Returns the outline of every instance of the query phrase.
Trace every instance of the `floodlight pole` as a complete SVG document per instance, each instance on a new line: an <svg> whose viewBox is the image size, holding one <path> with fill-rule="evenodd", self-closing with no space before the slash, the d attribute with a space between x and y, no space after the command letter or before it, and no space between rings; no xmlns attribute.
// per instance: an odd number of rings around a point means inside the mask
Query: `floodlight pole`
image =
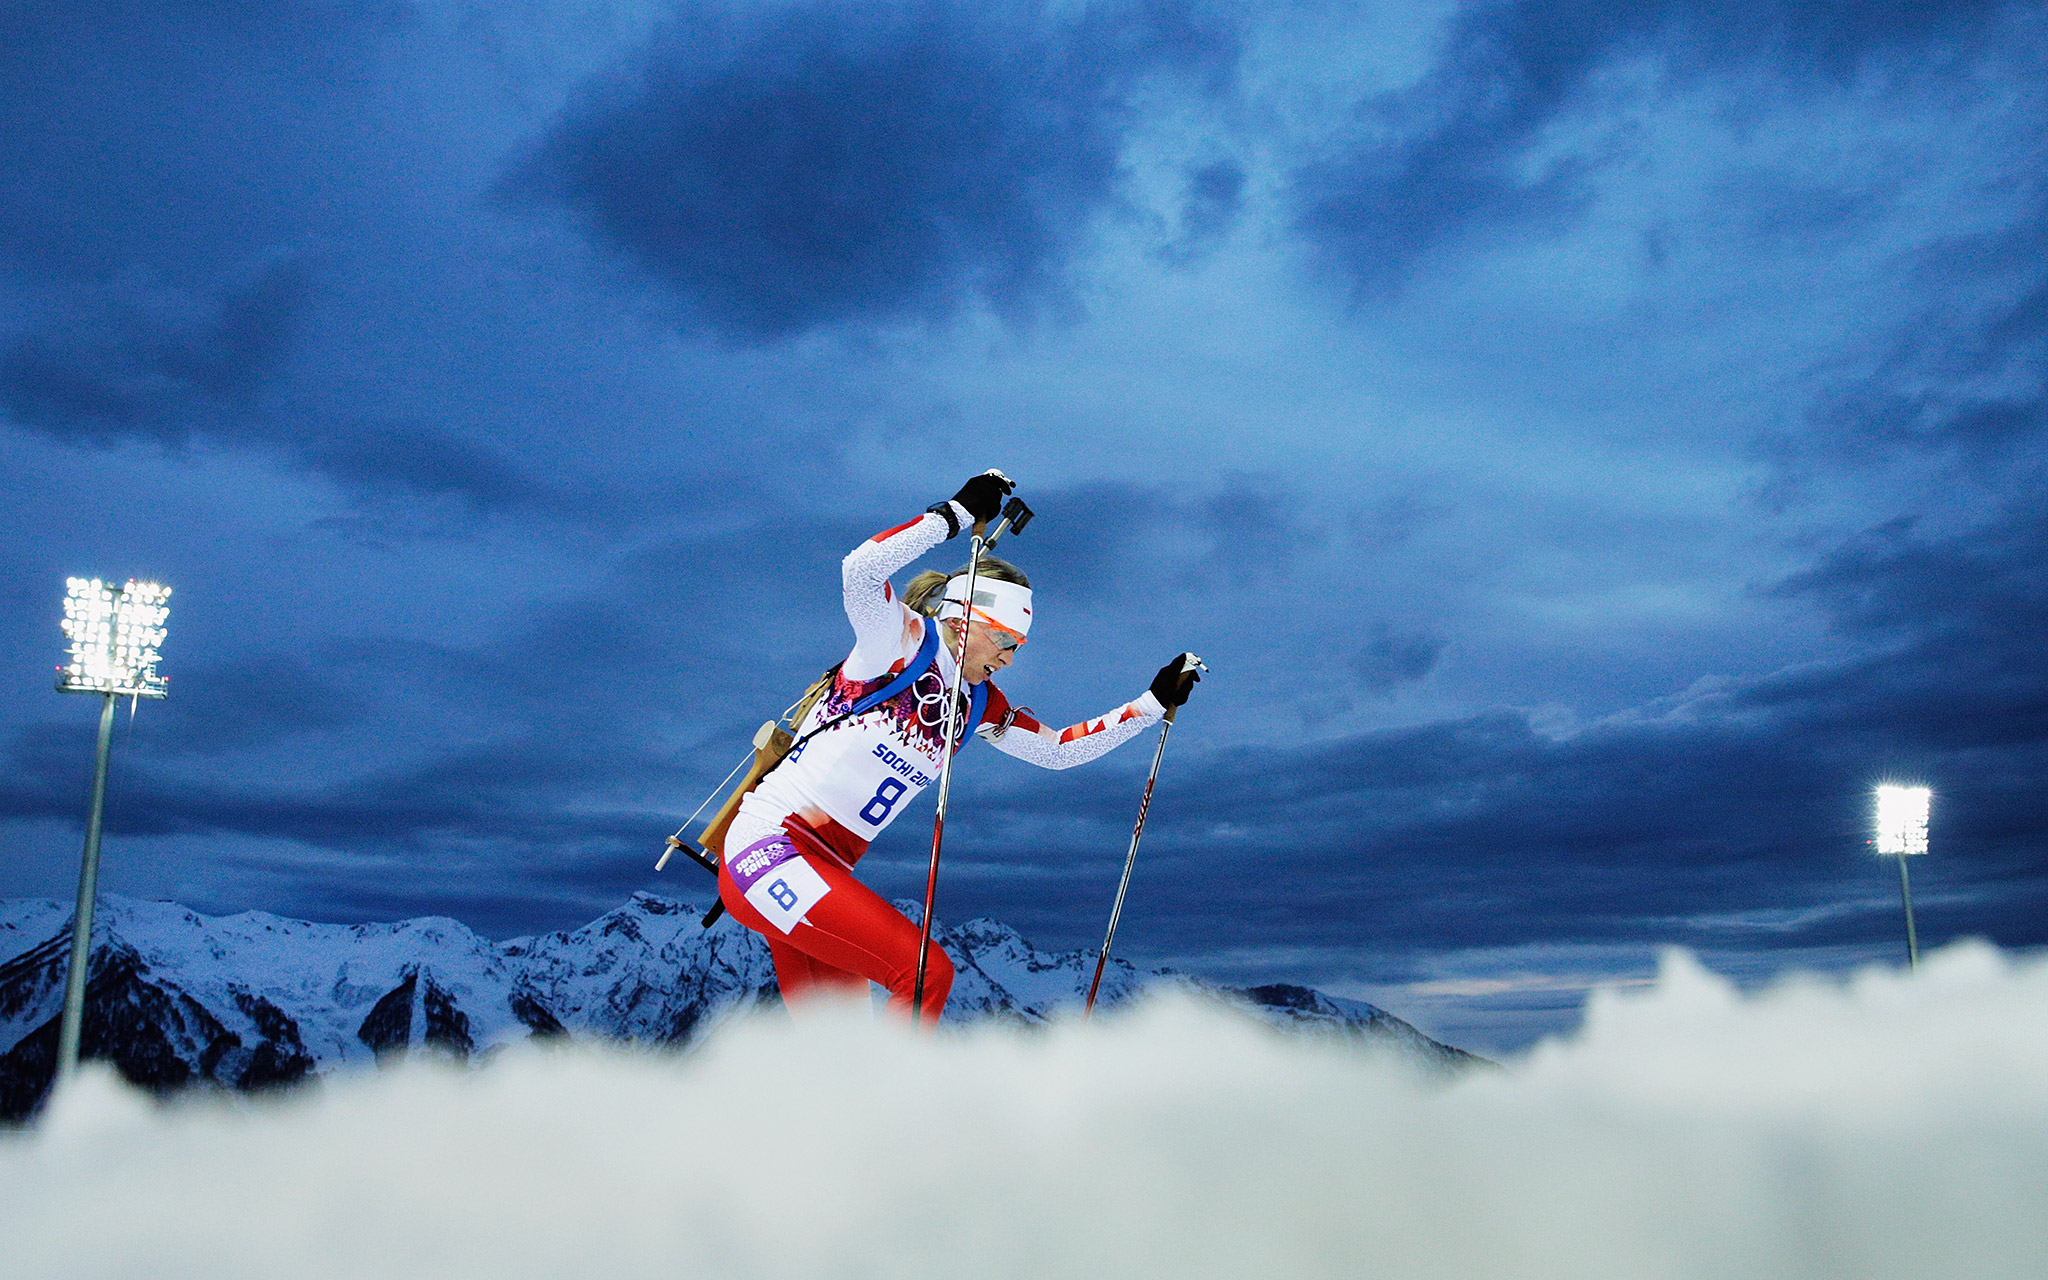
<svg viewBox="0 0 2048 1280"><path fill-rule="evenodd" d="M1917 937L1915 927L1907 865L1907 855L1903 854L1898 855L1909 955L1909 968L1913 971L1917 971L1918 958Z"/></svg>
<svg viewBox="0 0 2048 1280"><path fill-rule="evenodd" d="M74 923L74 934L60 1031L56 1071L57 1084L63 1084L77 1069L82 1031L84 1001L89 967L89 952L96 887L104 801L117 694L103 693L103 706L99 724L94 776Z"/></svg>
<svg viewBox="0 0 2048 1280"><path fill-rule="evenodd" d="M1928 825L1931 791L1926 787L1885 783L1876 787L1876 830L1874 843L1879 854L1898 857L1902 898L1906 923L1910 970L1917 971L1918 961L1917 933L1913 914L1907 858L1912 855L1926 853L1928 849Z"/></svg>
<svg viewBox="0 0 2048 1280"><path fill-rule="evenodd" d="M121 696L159 698L166 696L165 680L155 672L171 590L157 583L131 580L121 587L98 578L69 578L63 630L69 640L67 664L58 668L56 689L66 693L97 693L102 699L92 791L73 928L73 940L54 1069L55 1087L76 1073L81 1045L104 805L116 700Z"/></svg>

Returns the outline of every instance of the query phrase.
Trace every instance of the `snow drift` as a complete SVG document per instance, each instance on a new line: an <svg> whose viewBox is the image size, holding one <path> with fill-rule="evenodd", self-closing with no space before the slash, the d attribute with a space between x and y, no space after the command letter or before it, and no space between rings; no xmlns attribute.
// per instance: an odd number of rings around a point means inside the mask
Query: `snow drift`
<svg viewBox="0 0 2048 1280"><path fill-rule="evenodd" d="M410 1059L255 1103L218 1096L160 1105L101 1071L82 1076L33 1126L0 1139L0 1230L12 1274L86 1276L1030 1276L1745 1277L2040 1276L2048 1241L2048 963L1964 944L1935 955L1917 977L1870 970L1842 986L1799 978L1748 998L1675 952L1650 990L1596 995L1582 1031L1502 1070L1426 1076L1400 1055L1293 1036L1169 995L1098 1021L923 1038L859 1010L736 1018L677 1053L516 1045L478 1069Z"/></svg>

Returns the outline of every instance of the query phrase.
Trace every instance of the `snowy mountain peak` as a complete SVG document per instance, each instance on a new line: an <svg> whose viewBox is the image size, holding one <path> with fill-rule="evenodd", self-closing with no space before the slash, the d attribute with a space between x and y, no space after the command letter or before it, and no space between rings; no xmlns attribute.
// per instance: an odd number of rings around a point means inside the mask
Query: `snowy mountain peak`
<svg viewBox="0 0 2048 1280"><path fill-rule="evenodd" d="M164 1088L202 1081L248 1090L421 1050L466 1060L527 1038L574 1037L680 1044L713 1020L779 998L766 945L728 919L704 930L698 904L643 892L578 929L493 943L446 916L362 925L321 924L254 912L211 918L180 905L105 897L96 915L83 1052L112 1059L136 1083ZM69 914L56 902L0 902L0 1115L21 1116L35 1107L50 1079L69 952ZM933 940L955 959L957 974L946 1017L1042 1024L1079 1005L1093 973L1094 951L1045 952L1001 921L978 918L953 928L937 923ZM1400 1046L1428 1062L1448 1065L1466 1058L1373 1006L1286 984L1234 991L1111 958L1099 1003L1115 1005L1154 983L1170 982L1231 1001L1278 1025Z"/></svg>

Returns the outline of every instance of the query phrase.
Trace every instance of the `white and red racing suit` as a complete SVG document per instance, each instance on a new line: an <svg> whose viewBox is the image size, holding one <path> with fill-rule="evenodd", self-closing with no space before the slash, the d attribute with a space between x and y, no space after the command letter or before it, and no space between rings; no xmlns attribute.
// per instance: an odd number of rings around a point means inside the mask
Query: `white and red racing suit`
<svg viewBox="0 0 2048 1280"><path fill-rule="evenodd" d="M769 942L784 1000L793 1001L818 988L864 994L869 980L888 988L891 1006L910 1010L920 929L851 874L868 845L939 774L948 696L958 662L943 642L930 668L894 698L804 738L901 673L917 658L926 627L938 625L897 601L888 577L946 539L950 524L942 514L931 512L862 543L842 564L845 607L856 643L797 733L802 744L745 797L726 835L720 875L721 898L730 914ZM1098 718L1055 731L1011 704L991 682L977 733L1000 751L1043 767L1062 769L1096 758L1160 718L1165 711L1150 691ZM929 952L921 1013L935 1022L950 990L954 967L938 946ZM955 722L965 722L970 701L964 686ZM955 503L959 527L972 519Z"/></svg>

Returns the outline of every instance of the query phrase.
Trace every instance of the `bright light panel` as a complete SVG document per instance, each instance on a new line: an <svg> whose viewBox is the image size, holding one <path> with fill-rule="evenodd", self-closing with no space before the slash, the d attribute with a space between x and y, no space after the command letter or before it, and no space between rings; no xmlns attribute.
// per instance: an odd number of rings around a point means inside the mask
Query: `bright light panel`
<svg viewBox="0 0 2048 1280"><path fill-rule="evenodd" d="M59 668L56 687L61 691L155 698L167 696L166 680L154 670L166 634L167 602L172 590L157 583L130 581L118 587L98 579L68 578L63 629L70 642L67 665Z"/></svg>
<svg viewBox="0 0 2048 1280"><path fill-rule="evenodd" d="M1879 854L1896 855L1926 854L1928 847L1928 821L1931 793L1928 787L1912 787L1886 784L1876 788L1876 850Z"/></svg>

